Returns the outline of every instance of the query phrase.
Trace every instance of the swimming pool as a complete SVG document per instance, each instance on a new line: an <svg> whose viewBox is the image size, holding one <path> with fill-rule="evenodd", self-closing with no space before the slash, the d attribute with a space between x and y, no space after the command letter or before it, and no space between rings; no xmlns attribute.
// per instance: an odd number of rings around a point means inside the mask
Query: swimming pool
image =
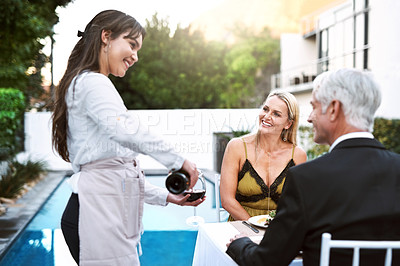
<svg viewBox="0 0 400 266"><path fill-rule="evenodd" d="M7 266L11 265L16 266L67 266L76 265L71 256L66 245L60 229L60 218L71 193L67 183L63 181L17 239L4 256L0 262L0 266ZM183 265L181 266L191 265L197 233L197 229L186 224L186 219L193 215L193 207L183 207L172 204L165 207L149 205L145 204L143 221L145 230L141 242L143 251L143 255L140 257L141 265ZM212 183L207 182L207 200L201 205L197 207L197 214L203 217L206 222L216 222L216 214L215 207L213 203L214 197L214 188ZM165 176L147 176L147 178L152 184L164 187Z"/></svg>

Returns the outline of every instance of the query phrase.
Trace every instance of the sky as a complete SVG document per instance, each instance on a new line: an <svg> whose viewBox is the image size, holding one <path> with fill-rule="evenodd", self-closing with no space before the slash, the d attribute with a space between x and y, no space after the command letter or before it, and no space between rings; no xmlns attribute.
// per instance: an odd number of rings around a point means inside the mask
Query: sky
<svg viewBox="0 0 400 266"><path fill-rule="evenodd" d="M79 39L77 35L78 30L83 31L88 22L97 14L101 11L108 9L115 9L126 13L137 19L144 27L146 23L146 19L150 19L156 12L159 18L168 18L171 30L174 30L179 23L183 28L187 26L201 14L209 10L214 8L226 0L144 0L140 1L134 0L75 0L64 8L57 8L57 13L59 17L59 23L54 26L55 36L54 34L55 43L53 49L53 72L54 84L57 85L63 74L66 68L68 58L74 46ZM48 56L50 53L50 45L46 45L44 51ZM43 70L45 77L49 80L49 70Z"/></svg>

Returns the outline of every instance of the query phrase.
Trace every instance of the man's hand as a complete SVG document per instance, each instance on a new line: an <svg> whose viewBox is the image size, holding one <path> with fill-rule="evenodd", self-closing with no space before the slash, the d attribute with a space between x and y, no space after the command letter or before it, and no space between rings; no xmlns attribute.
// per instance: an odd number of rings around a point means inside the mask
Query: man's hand
<svg viewBox="0 0 400 266"><path fill-rule="evenodd" d="M228 247L229 247L229 246L234 240L245 237L248 237L248 235L244 233L241 233L234 236L234 237L230 239L230 242L225 245Z"/></svg>

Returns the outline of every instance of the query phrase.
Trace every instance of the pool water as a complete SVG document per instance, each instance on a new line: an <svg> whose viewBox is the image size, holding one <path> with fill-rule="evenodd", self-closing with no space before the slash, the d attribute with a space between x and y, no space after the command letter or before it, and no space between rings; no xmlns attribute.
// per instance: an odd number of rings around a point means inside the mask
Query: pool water
<svg viewBox="0 0 400 266"><path fill-rule="evenodd" d="M11 265L16 266L67 266L76 265L71 256L65 243L60 227L60 219L71 192L66 182L62 182L48 200L11 247L0 262L0 266L7 266ZM161 265L166 266L170 265L182 266L191 265L193 256L197 233L197 228L186 225L186 219L194 214L194 207L183 207L171 204L165 207L149 205L145 204L143 222L145 231L141 240L143 254L140 258L141 266L148 266ZM207 185L210 192L209 198L201 205L196 208L196 213L204 218L206 222L215 222L215 208L213 209L212 198L213 184L209 183ZM146 178L152 183L159 186L164 186L165 176L150 176Z"/></svg>
<svg viewBox="0 0 400 266"><path fill-rule="evenodd" d="M44 229L35 231L29 230L24 231L12 248L8 252L0 263L3 266L39 266L66 265L70 266L76 264L70 256L63 240L63 237L60 229L53 230L49 229ZM143 236L141 242L143 251L143 255L140 257L141 265L163 265L167 266L180 265L182 266L191 265L197 233L196 231L146 231Z"/></svg>

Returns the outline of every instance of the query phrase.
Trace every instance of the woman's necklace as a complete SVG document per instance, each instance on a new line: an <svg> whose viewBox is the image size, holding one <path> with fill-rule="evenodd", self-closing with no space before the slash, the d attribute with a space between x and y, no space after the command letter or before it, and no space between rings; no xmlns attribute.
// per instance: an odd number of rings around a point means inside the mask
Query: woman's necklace
<svg viewBox="0 0 400 266"><path fill-rule="evenodd" d="M271 189L270 186L269 182L271 174L270 159L271 156L269 152L267 152L263 151L266 153L267 157L268 172L266 180L266 184L268 189L267 198L267 214L271 213L270 212ZM257 164L258 159L259 155L259 149L258 145L255 145L255 151L256 159L255 163Z"/></svg>
<svg viewBox="0 0 400 266"><path fill-rule="evenodd" d="M270 194L271 190L269 182L270 176L271 175L270 168L271 170L270 163L270 157L268 153L267 154L268 170L267 181L266 179L267 183L268 192L267 205L267 209L268 213L267 214L271 213L270 212Z"/></svg>

